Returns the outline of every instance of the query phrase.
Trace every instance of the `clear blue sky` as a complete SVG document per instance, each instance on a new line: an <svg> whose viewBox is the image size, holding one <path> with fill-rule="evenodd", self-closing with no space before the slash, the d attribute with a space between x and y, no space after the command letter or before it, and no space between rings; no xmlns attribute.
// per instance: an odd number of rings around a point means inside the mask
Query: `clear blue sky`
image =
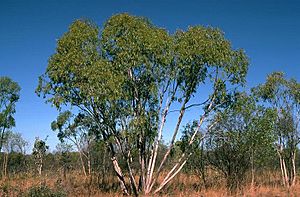
<svg viewBox="0 0 300 197"><path fill-rule="evenodd" d="M248 77L248 88L264 81L268 73L275 71L283 71L289 76L300 80L300 1L252 0L246 1L216 0L196 1L136 0L81 1L77 0L39 0L35 1L29 0L0 0L0 76L8 76L19 83L22 89L21 98L17 105L16 121L17 125L14 130L22 133L24 137L32 143L37 135L43 138L49 135L48 141L53 149L58 141L55 134L50 128L50 123L57 117L57 111L48 104L45 104L43 99L37 97L34 91L37 85L37 78L45 71L49 56L54 53L57 39L64 33L72 22L79 18L88 18L100 25L113 14L125 12L135 15L146 16L155 24L173 32L177 29L185 29L190 25L208 25L221 28L234 47L244 48L251 61Z"/></svg>

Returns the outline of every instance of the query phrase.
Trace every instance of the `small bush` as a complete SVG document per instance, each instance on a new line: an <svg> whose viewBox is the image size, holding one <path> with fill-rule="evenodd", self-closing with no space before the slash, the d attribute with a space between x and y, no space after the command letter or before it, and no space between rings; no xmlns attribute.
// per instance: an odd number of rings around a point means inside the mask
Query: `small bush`
<svg viewBox="0 0 300 197"><path fill-rule="evenodd" d="M26 195L26 197L65 197L68 195L61 189L55 189L57 190L52 189L45 185L37 185L39 186L34 186L29 189Z"/></svg>
<svg viewBox="0 0 300 197"><path fill-rule="evenodd" d="M6 182L4 184L3 182L0 186L0 196L2 197L17 196L15 197L22 196L21 194L22 194L19 188L15 186L10 185L10 183Z"/></svg>

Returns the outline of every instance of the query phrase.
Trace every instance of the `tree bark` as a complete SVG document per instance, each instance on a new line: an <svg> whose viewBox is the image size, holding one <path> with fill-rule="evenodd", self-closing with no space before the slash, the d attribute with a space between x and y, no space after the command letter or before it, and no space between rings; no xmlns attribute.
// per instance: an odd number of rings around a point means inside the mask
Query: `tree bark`
<svg viewBox="0 0 300 197"><path fill-rule="evenodd" d="M292 158L292 176L293 174L291 182L291 186L294 186L296 182L296 162L295 164L296 156L296 150L294 150L293 153L291 160Z"/></svg>
<svg viewBox="0 0 300 197"><path fill-rule="evenodd" d="M111 160L112 158L113 168L114 166L114 171L116 172L118 179L120 183L120 186L122 190L124 195L129 195L129 192L125 182L124 176L120 167L119 166L118 162L116 158L117 157L112 157Z"/></svg>
<svg viewBox="0 0 300 197"><path fill-rule="evenodd" d="M154 192L155 193L157 193L159 191L170 181L178 174L186 163L188 159L191 155L191 153L190 152L187 156L185 152L181 154L181 156L177 162L169 172L168 174L163 181L159 186ZM207 114L211 109L212 108L215 97L216 96L213 96L209 104L206 112L201 116L197 127L195 131L192 135L190 140L189 141L188 145L191 146L189 145L193 144L197 134L200 130L205 118L206 118ZM150 192L155 183L159 173L161 169L158 169L158 173L157 174L156 179L154 179L150 187L149 192ZM177 166L179 168L176 170ZM203 136L202 139L204 138Z"/></svg>
<svg viewBox="0 0 300 197"><path fill-rule="evenodd" d="M150 172L149 175L146 192L146 194L151 192L151 190L157 179L160 172L161 172L162 168L170 153L172 148L173 148L176 137L185 112L185 106L188 100L187 97L184 101L180 110L180 112L175 129L173 133L172 139L170 145L161 162L158 168L155 178L152 180L153 173L155 165L157 153L158 149L156 147L154 154L155 152L153 159ZM165 112L166 113L164 117L163 118L163 125L165 122L165 117L168 112L170 105L168 105ZM162 127L160 130L160 136L162 133ZM157 146L158 148L158 144L156 144Z"/></svg>
<svg viewBox="0 0 300 197"><path fill-rule="evenodd" d="M254 152L252 148L251 159L251 188L254 189L255 185L255 174L254 159Z"/></svg>
<svg viewBox="0 0 300 197"><path fill-rule="evenodd" d="M288 175L286 165L285 159L283 158L282 157L282 162L284 175L285 185L288 187L290 187Z"/></svg>
<svg viewBox="0 0 300 197"><path fill-rule="evenodd" d="M87 175L85 165L84 163L82 151L78 148L80 158L82 169L83 172L85 177L87 177Z"/></svg>
<svg viewBox="0 0 300 197"><path fill-rule="evenodd" d="M42 174L42 169L43 165L41 160L40 163L38 166L38 172L41 177Z"/></svg>
<svg viewBox="0 0 300 197"><path fill-rule="evenodd" d="M152 179L156 161L158 152L159 144L162 138L162 133L166 120L167 115L170 107L175 97L174 97L177 91L178 85L177 83L173 90L171 97L170 96L168 101L168 98L166 102L166 106L164 109L162 114L160 126L158 131L158 135L153 145L150 157L148 164L146 179L145 194L147 194L150 192L151 188L150 188L153 181ZM160 102L159 112L160 110L162 105L163 95L166 91L167 89L163 90L162 89L162 94L160 97L161 101ZM168 81L167 87L169 86L169 82Z"/></svg>
<svg viewBox="0 0 300 197"><path fill-rule="evenodd" d="M282 181L284 188L286 185L286 183L284 173L285 175L284 170L282 157L280 153L278 153L280 162L280 167L281 171Z"/></svg>
<svg viewBox="0 0 300 197"><path fill-rule="evenodd" d="M8 153L3 153L3 158L2 171L2 175L5 179L7 177L7 173L8 159Z"/></svg>

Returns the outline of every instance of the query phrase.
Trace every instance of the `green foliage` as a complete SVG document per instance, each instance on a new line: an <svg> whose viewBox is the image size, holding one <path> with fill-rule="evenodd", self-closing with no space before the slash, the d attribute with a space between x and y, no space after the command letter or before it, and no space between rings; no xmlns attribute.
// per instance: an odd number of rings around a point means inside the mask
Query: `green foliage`
<svg viewBox="0 0 300 197"><path fill-rule="evenodd" d="M20 153L25 153L25 149L27 145L28 147L28 142L22 137L21 133L9 131L6 131L3 136L3 148L5 152L9 153L13 152Z"/></svg>
<svg viewBox="0 0 300 197"><path fill-rule="evenodd" d="M245 173L250 169L251 163L256 165L264 161L270 154L273 150L274 137L273 128L273 124L275 117L274 112L257 105L252 97L243 93L241 94L237 94L236 100L231 107L226 109L223 111L216 114L211 124L217 123L212 128L212 130L207 141L208 155L209 162L216 168L222 172L227 180L227 186L230 191L234 191L239 188L241 188L245 177Z"/></svg>
<svg viewBox="0 0 300 197"><path fill-rule="evenodd" d="M40 155L45 155L47 150L50 148L48 147L50 146L46 145L46 140L41 140L38 138L36 138L34 145L32 154L35 155L42 156Z"/></svg>
<svg viewBox="0 0 300 197"><path fill-rule="evenodd" d="M252 90L256 96L258 100L262 101L267 104L270 109L276 112L276 118L274 122L274 132L276 136L277 140L276 145L277 151L280 161L285 163L287 170L288 179L290 179L283 184L294 184L295 181L296 171L295 161L296 157L297 147L300 141L300 129L299 125L300 121L300 101L299 97L300 93L300 83L293 79L286 79L284 73L280 72L274 72L269 75L265 83L258 86ZM282 163L280 164L282 168Z"/></svg>
<svg viewBox="0 0 300 197"><path fill-rule="evenodd" d="M72 145L65 143L61 143L56 146L57 152L59 155L59 164L64 168L62 169L66 170L70 169L72 160L71 161L71 157L70 153L72 150Z"/></svg>
<svg viewBox="0 0 300 197"><path fill-rule="evenodd" d="M42 170L44 162L44 158L46 154L46 152L49 148L48 144L47 146L46 143L46 138L45 140L41 140L38 138L36 138L32 152L32 154L34 158L35 163L37 167L39 174L40 175L42 174Z"/></svg>
<svg viewBox="0 0 300 197"><path fill-rule="evenodd" d="M47 100L59 108L63 103L78 107L86 112L95 120L109 127L119 124L127 118L134 116L131 122L125 123L124 134L133 139L137 136L135 132L145 128L145 134L153 139L157 130L159 102L161 98L160 92L165 89L169 95L178 91L178 100L187 102L196 91L200 83L204 84L207 79L214 83L215 92L219 92L217 100L219 104L226 96L226 83L230 81L231 84L244 83L248 65L247 58L241 50L233 50L228 40L224 39L224 34L217 29L199 26L190 28L187 32L179 31L174 35L170 35L166 30L156 27L146 19L125 14L120 14L112 17L106 22L102 31L91 22L80 20L74 22L69 29L57 43L57 51L50 59L45 75L41 76L37 91L39 95L49 96Z"/></svg>
<svg viewBox="0 0 300 197"><path fill-rule="evenodd" d="M22 153L10 153L8 157L8 171L12 174L16 174L20 173L21 174L27 171L28 169L28 157L27 157Z"/></svg>
<svg viewBox="0 0 300 197"><path fill-rule="evenodd" d="M84 142L88 138L94 135L96 132L97 127L96 127L94 122L90 119L90 117L82 113L76 114L78 115L74 117L74 115L69 111L64 111L66 112L61 112L58 116L56 120L51 123L51 127L53 131L58 131L57 137L58 137L61 142L63 142L67 139L72 141L76 146L80 141Z"/></svg>
<svg viewBox="0 0 300 197"><path fill-rule="evenodd" d="M34 187L29 188L28 192L24 195L27 197L65 197L68 195L61 189L54 190L45 185L41 184L43 185L32 186Z"/></svg>
<svg viewBox="0 0 300 197"><path fill-rule="evenodd" d="M18 84L7 77L0 77L0 126L1 138L0 151L2 148L3 134L6 129L9 129L15 126L15 118L14 120L13 115L16 111L15 110L15 105L16 103L19 99L20 88Z"/></svg>
<svg viewBox="0 0 300 197"><path fill-rule="evenodd" d="M280 72L275 72L268 75L266 82L264 83L266 84L262 84L252 89L253 93L255 94L257 98L269 103L273 107L277 108L277 109L281 108L282 110L285 108L291 108L292 106L296 107L299 106L300 102L299 96L300 94L300 83L299 83L294 79L285 79L284 73Z"/></svg>
<svg viewBox="0 0 300 197"><path fill-rule="evenodd" d="M189 142L192 135L197 129L198 125L198 121L194 121L190 123L189 123L183 128L182 135L181 139L176 143L180 148L181 153L182 152L187 152L192 153L191 157L187 162L183 170L186 173L194 174L198 176L203 182L205 188L207 186L206 179L206 169L208 166L208 161L206 157L206 151L204 145L204 138L205 136L203 135L204 131L200 132L197 133L196 140L192 145L189 145Z"/></svg>
<svg viewBox="0 0 300 197"><path fill-rule="evenodd" d="M284 73L280 72L274 72L269 75L266 82L252 89L253 92L257 99L265 102L269 104L270 108L277 111L278 120L288 118L291 122L293 124L285 128L280 131L286 134L293 132L299 128L295 128L299 121L298 115L300 114L300 101L299 97L300 93L300 84L294 79L285 79Z"/></svg>
<svg viewBox="0 0 300 197"><path fill-rule="evenodd" d="M76 126L71 125L70 121L73 116L71 112L70 111L66 111L61 113L60 113L58 117L57 116L57 120L52 122L51 124L51 128L53 131L58 130L58 132L57 136L61 142L64 142L64 138L67 138L72 136L76 136L76 130L75 132Z"/></svg>
<svg viewBox="0 0 300 197"><path fill-rule="evenodd" d="M189 123L183 128L182 135L182 136L178 144L179 145L182 152L192 152L197 149L198 149L199 145L200 144L202 140L201 139L201 135L202 135L199 131L198 135L200 135L196 137L197 140L198 141L192 144L194 145L190 146L189 147L189 143L190 139L197 128L198 126L198 122L196 121L191 122L193 123ZM185 150L188 149L190 150Z"/></svg>
<svg viewBox="0 0 300 197"><path fill-rule="evenodd" d="M13 196L18 197L22 197L22 193L20 188L18 186L12 185L8 182L5 182L0 185L0 195L3 197L8 197Z"/></svg>
<svg viewBox="0 0 300 197"><path fill-rule="evenodd" d="M175 34L176 43L176 51L178 55L179 66L183 68L183 80L189 80L194 78L203 83L207 76L212 80L215 80L215 73L208 72L211 68L215 67L220 68L218 72L221 72L223 76L227 76L231 83L236 83L245 82L245 76L247 72L248 66L248 62L247 58L242 50L232 50L230 42L224 38L224 34L220 30L215 28L199 26L191 27L185 32L179 31ZM193 87L193 85L188 83L192 81L185 81L186 85Z"/></svg>
<svg viewBox="0 0 300 197"><path fill-rule="evenodd" d="M248 59L243 51L234 49L221 31L214 28L199 26L191 27L186 31L178 31L173 35L153 24L147 19L126 14L117 14L107 20L102 30L93 23L85 20L78 20L71 24L68 31L58 40L55 54L50 57L46 72L39 79L39 84L36 90L39 96L44 96L48 102L60 109L62 105L75 106L79 111L78 117L87 117L81 126L92 126L98 139L104 139L114 156L116 148L121 153L124 160L129 161L128 155L139 155L147 161L161 122L165 99L169 99L170 105L176 102L186 104L195 95L200 86L209 84L211 89L207 96L207 100L202 105L206 113L221 107L225 107L224 103L229 103L231 98L229 89L234 89L237 85L244 84L248 66ZM53 130L58 130L60 139L73 135L76 130L70 121L74 118L67 112L61 114L52 125ZM212 102L211 108L208 101Z"/></svg>
<svg viewBox="0 0 300 197"><path fill-rule="evenodd" d="M114 97L117 89L118 79L117 73L111 68L111 64L102 58L99 53L99 44L98 29L95 25L88 21L77 20L71 25L68 32L59 40L56 53L50 58L48 67L45 75L50 79L51 83L44 81L44 77L40 77L40 84L37 90L37 92L48 94L52 94L53 96L49 101L53 103L57 108L62 104L69 103L72 105L79 105L86 102L91 102L91 97L93 97L93 101L97 102L99 100L110 96ZM94 86L90 86L90 84L94 84Z"/></svg>

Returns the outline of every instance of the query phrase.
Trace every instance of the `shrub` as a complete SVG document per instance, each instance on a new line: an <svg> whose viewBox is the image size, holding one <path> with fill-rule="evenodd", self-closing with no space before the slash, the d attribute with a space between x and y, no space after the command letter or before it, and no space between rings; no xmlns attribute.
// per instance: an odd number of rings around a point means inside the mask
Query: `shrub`
<svg viewBox="0 0 300 197"><path fill-rule="evenodd" d="M14 197L22 196L22 194L19 187L13 186L8 182L5 182L0 185L0 196L3 197L16 196Z"/></svg>
<svg viewBox="0 0 300 197"><path fill-rule="evenodd" d="M68 195L61 189L52 189L45 185L37 185L39 186L34 186L30 188L29 189L26 195L26 197L65 197Z"/></svg>

